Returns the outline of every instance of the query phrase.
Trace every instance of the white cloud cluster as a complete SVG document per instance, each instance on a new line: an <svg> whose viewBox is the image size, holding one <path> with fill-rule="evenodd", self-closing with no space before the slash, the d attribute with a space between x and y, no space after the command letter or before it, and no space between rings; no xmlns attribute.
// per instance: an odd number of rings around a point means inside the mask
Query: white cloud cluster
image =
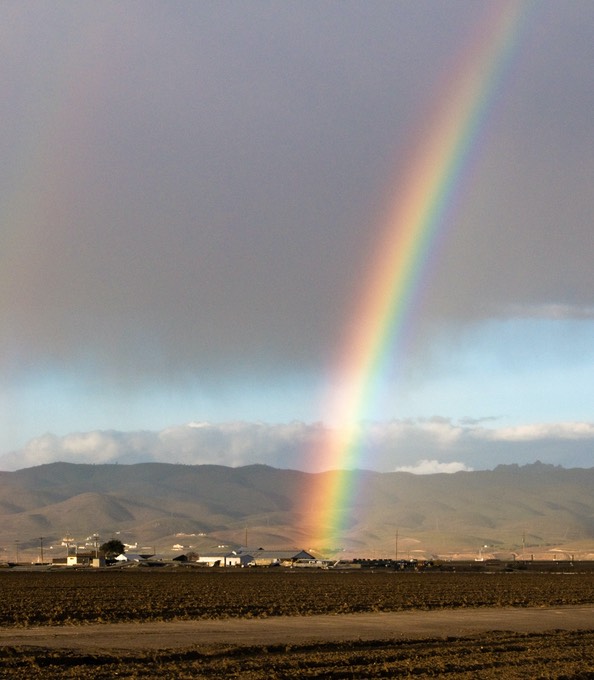
<svg viewBox="0 0 594 680"><path fill-rule="evenodd" d="M424 475L424 474L451 473L462 471L470 471L473 469L468 467L463 463L459 462L442 463L437 460L432 460L422 459L413 465L397 467L394 471L401 472L406 472Z"/></svg>
<svg viewBox="0 0 594 680"><path fill-rule="evenodd" d="M594 423L574 422L568 423L540 424L527 425L493 430L481 430L477 434L480 438L495 441L519 442L544 441L555 439L564 440L594 440Z"/></svg>
<svg viewBox="0 0 594 680"><path fill-rule="evenodd" d="M319 423L309 424L297 421L283 424L233 422L217 424L195 423L171 427L159 432L131 432L101 431L71 434L61 437L49 433L33 439L21 450L0 456L0 469L13 470L58 461L78 463L115 463L164 462L188 464L216 464L230 466L257 464L316 472L327 468L323 447L330 431ZM437 417L426 420L399 420L361 424L359 454L355 467L384 471L405 471L417 474L446 473L476 469L489 469L498 463L525 464L539 460L568 467L591 467L594 444L594 423L583 422L527 425L515 427L485 427L480 421L464 422Z"/></svg>

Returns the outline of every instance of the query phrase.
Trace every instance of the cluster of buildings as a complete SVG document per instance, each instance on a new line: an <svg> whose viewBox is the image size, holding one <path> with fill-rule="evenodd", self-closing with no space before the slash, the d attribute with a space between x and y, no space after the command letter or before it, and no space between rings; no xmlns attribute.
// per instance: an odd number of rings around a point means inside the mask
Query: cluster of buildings
<svg viewBox="0 0 594 680"><path fill-rule="evenodd" d="M125 552L112 558L109 563L138 563L191 562L201 566L210 567L263 567L286 566L315 566L319 568L328 567L328 562L320 559L305 550L294 549L276 550L268 550L261 548L243 548L220 550L210 550L202 554L190 553L183 553L169 559L164 558L151 552L147 553ZM78 549L69 552L66 557L52 559L52 564L67 566L80 566L101 567L106 566L106 559L94 550L82 550Z"/></svg>
<svg viewBox="0 0 594 680"><path fill-rule="evenodd" d="M267 550L262 548L252 549L247 547L228 551L214 551L197 556L196 563L206 566L213 567L217 566L226 567L292 566L309 564L323 566L325 561L317 559L315 556L304 550Z"/></svg>

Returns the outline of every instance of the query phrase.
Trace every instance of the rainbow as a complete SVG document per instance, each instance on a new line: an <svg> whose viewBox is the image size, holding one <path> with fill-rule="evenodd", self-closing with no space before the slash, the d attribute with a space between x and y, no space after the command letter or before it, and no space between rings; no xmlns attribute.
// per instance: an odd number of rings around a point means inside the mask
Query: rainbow
<svg viewBox="0 0 594 680"><path fill-rule="evenodd" d="M489 4L489 13L446 84L427 123L419 129L403 182L399 182L375 251L368 266L369 278L363 285L360 298L344 334L335 370L332 375L325 417L327 425L322 443L313 453L318 467L327 471L316 475L315 489L309 491L305 530L311 546L323 552L339 546L348 516L348 506L355 502L358 475L351 471L360 464L362 433L360 424L377 394L387 368L402 347L407 323L427 277L428 265L459 201L466 174L479 149L488 121L501 94L502 87L520 42L521 29L526 21L529 4L514 0Z"/></svg>

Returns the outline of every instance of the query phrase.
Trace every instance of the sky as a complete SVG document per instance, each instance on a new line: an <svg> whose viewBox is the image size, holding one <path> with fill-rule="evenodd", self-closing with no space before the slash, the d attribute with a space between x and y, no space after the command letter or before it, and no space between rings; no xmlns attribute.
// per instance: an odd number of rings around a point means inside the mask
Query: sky
<svg viewBox="0 0 594 680"><path fill-rule="evenodd" d="M0 209L0 469L15 469L52 461L97 462L156 460L237 465L255 463L315 471L325 466L311 454L321 430L342 425L330 422L327 404L340 386L333 371L346 334L356 322L355 305L370 278L385 215L407 170L411 143L423 135L423 122L447 93L447 83L497 0L430 0L314 2L89 2L8 0L0 6ZM594 4L587 0L526 0L526 21L456 197L427 264L406 323L406 344L392 348L391 363L362 415L360 466L371 469L447 472L537 461L590 468L594 449L594 225L594 87Z"/></svg>

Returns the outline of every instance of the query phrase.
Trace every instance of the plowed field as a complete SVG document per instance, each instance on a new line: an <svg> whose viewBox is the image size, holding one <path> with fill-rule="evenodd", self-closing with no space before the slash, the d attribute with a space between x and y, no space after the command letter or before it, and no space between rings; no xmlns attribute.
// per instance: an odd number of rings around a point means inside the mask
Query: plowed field
<svg viewBox="0 0 594 680"><path fill-rule="evenodd" d="M0 626L16 630L32 626L66 626L75 635L86 623L153 622L237 618L298 617L306 629L311 616L376 612L585 605L594 604L594 574L485 573L311 572L292 570L207 571L141 569L124 571L50 572L39 573L8 571L0 573ZM499 630L472 635L442 635L421 639L358 639L355 617L342 617L346 625L343 641L290 644L261 639L255 644L194 644L186 648L169 649L164 625L162 642L156 649L101 649L85 651L64 643L64 648L5 646L0 649L0 678L109 678L117 677L136 678L388 678L392 677L505 678L594 678L594 620L587 630L552 630L527 633Z"/></svg>
<svg viewBox="0 0 594 680"><path fill-rule="evenodd" d="M159 621L209 618L291 616L467 607L549 606L594 603L594 572L579 574L517 572L511 573L449 573L353 572L276 569L248 570L193 570L136 569L127 571L29 572L0 572L0 626L74 624L98 622Z"/></svg>

